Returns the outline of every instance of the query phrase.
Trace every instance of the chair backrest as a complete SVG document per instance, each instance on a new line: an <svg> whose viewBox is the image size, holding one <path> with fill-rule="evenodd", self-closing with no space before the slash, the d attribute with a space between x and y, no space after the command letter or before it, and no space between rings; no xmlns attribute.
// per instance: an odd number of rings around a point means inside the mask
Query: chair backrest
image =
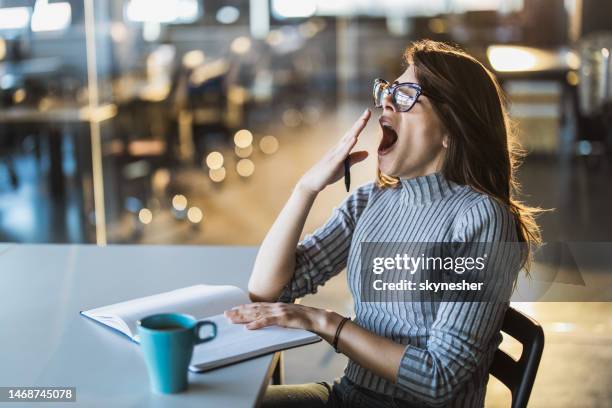
<svg viewBox="0 0 612 408"><path fill-rule="evenodd" d="M499 379L504 385L510 389L512 396L512 408L523 408L527 405L535 379L544 346L544 333L541 326L531 318L513 308L509 307L505 315L502 327L502 332L506 333L521 343L523 348L520 358L517 362L510 356L499 349L497 350L489 373Z"/></svg>

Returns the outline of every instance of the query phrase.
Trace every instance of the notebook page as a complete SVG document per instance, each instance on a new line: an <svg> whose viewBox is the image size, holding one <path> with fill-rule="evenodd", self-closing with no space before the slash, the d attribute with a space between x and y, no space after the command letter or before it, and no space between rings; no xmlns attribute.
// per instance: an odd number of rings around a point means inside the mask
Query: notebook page
<svg viewBox="0 0 612 408"><path fill-rule="evenodd" d="M199 319L209 316L218 314L237 305L250 302L246 293L237 287L226 285L196 285L184 288L118 303L90 310L85 313L95 318L103 319L116 318L123 320L129 329L133 338L136 333L136 322L149 315L159 313L173 312L189 314Z"/></svg>
<svg viewBox="0 0 612 408"><path fill-rule="evenodd" d="M217 337L211 341L198 345L194 349L194 353L191 363L192 371L198 371L210 369L215 367L240 361L254 356L320 340L316 334L300 329L283 328L278 326L271 326L255 330L248 330L244 324L233 324L223 315L217 315L207 319L216 323L218 330Z"/></svg>

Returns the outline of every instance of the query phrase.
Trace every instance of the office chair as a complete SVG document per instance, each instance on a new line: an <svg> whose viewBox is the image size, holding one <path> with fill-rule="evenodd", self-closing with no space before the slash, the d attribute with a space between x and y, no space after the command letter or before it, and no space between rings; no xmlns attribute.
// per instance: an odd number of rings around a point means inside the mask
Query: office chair
<svg viewBox="0 0 612 408"><path fill-rule="evenodd" d="M524 346L518 362L500 349L497 350L489 373L500 380L504 385L510 389L512 396L512 408L526 408L535 379L544 346L544 334L541 326L535 321L526 315L510 307L505 314L502 331L519 341Z"/></svg>

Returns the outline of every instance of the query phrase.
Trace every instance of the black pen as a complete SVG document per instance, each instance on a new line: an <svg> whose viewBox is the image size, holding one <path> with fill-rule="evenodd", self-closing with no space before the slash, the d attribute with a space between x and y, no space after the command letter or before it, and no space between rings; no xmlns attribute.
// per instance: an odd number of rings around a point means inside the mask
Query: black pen
<svg viewBox="0 0 612 408"><path fill-rule="evenodd" d="M351 157L347 156L344 161L344 181L347 193L350 189L350 181L351 183L350 176L350 158Z"/></svg>

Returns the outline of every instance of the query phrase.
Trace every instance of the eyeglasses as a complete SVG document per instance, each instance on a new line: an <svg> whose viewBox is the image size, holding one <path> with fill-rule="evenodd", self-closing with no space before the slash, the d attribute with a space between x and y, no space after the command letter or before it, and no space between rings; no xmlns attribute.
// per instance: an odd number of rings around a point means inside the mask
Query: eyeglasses
<svg viewBox="0 0 612 408"><path fill-rule="evenodd" d="M392 103L397 112L407 112L415 105L420 95L424 94L420 85L418 84L409 82L388 84L390 83L387 81L379 78L374 81L372 92L376 109L383 107L383 100L386 95L391 95Z"/></svg>

